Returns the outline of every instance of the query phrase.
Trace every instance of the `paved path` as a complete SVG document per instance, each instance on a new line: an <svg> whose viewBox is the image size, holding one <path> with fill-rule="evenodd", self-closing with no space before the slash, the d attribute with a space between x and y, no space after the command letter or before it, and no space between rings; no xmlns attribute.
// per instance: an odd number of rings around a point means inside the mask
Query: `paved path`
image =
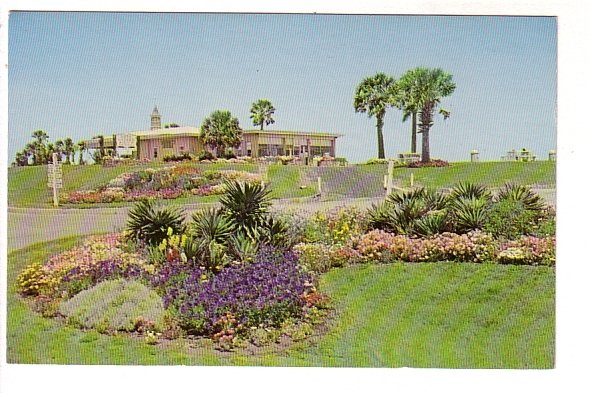
<svg viewBox="0 0 590 393"><path fill-rule="evenodd" d="M40 208L24 208L8 207L7 242L8 251L19 249L38 242L51 240L74 235L87 235L95 233L119 231L124 229L130 207L81 209L71 208L46 209ZM381 201L382 197L376 198L349 198L337 200L323 200L311 198L277 200L273 201L273 210L278 211L308 214L319 210L324 211L343 206L354 206L360 208L366 208L377 202ZM555 189L539 189L535 191L555 207L556 195ZM186 205L185 210L188 217L197 210L214 204Z"/></svg>

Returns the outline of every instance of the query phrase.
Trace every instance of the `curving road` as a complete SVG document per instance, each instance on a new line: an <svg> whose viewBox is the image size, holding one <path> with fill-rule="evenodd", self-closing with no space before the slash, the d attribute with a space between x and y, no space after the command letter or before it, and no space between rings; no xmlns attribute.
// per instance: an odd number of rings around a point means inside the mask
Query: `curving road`
<svg viewBox="0 0 590 393"><path fill-rule="evenodd" d="M7 233L7 247L9 252L43 241L47 241L74 235L88 235L96 233L119 231L124 229L130 207L77 209L73 208L26 208L8 207ZM347 198L334 201L321 200L312 198L308 199L286 199L273 201L273 210L285 212L291 211L302 214L308 214L319 210L324 211L343 206L354 206L360 208L366 208L377 202L381 202L382 198ZM536 190L549 204L556 206L556 194L555 189L538 189ZM188 205L184 207L188 216L197 210L213 204L203 204L199 205Z"/></svg>

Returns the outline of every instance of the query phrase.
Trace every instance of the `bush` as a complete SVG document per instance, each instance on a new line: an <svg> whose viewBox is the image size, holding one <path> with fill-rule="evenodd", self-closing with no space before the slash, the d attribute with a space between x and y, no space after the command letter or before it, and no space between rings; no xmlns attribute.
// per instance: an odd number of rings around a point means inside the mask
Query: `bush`
<svg viewBox="0 0 590 393"><path fill-rule="evenodd" d="M482 228L487 232L498 238L512 239L513 240L523 235L530 234L536 221L536 213L525 208L524 202L507 199L494 203L490 210L487 221Z"/></svg>
<svg viewBox="0 0 590 393"><path fill-rule="evenodd" d="M209 160L210 161L215 159L214 155L210 152L206 150L203 150L203 151L199 153L198 158L199 161Z"/></svg>
<svg viewBox="0 0 590 393"><path fill-rule="evenodd" d="M438 159L433 159L433 160L426 162L417 161L409 162L407 165L408 168L414 168L433 167L446 167L450 164L446 161Z"/></svg>
<svg viewBox="0 0 590 393"><path fill-rule="evenodd" d="M163 158L163 161L166 162L188 161L192 159L189 153L181 153L183 154L173 155L168 155Z"/></svg>
<svg viewBox="0 0 590 393"><path fill-rule="evenodd" d="M84 328L95 328L102 332L127 331L135 331L146 326L158 330L162 329L165 310L160 296L151 289L136 281L128 281L121 279L102 282L90 289L81 292L72 298L62 303L59 307L59 312L65 316L73 323Z"/></svg>
<svg viewBox="0 0 590 393"><path fill-rule="evenodd" d="M368 228L368 221L364 213L353 207L350 208L338 208L330 210L326 213L322 212L316 212L306 224L304 231L304 237L307 242L323 242L331 244L345 244L351 237L360 236Z"/></svg>
<svg viewBox="0 0 590 393"><path fill-rule="evenodd" d="M335 267L341 267L350 264L357 263L360 259L358 252L348 245L329 245L322 243L301 243L294 246L293 250L299 258L299 263L306 271L318 273L323 273Z"/></svg>
<svg viewBox="0 0 590 393"><path fill-rule="evenodd" d="M133 206L128 215L127 229L129 238L145 242L149 245L159 245L168 235L169 227L175 233L182 233L184 229L183 226L183 214L182 210L168 207L157 210L155 205L152 201L147 200L139 202Z"/></svg>
<svg viewBox="0 0 590 393"><path fill-rule="evenodd" d="M476 230L481 230L487 222L489 217L491 206L490 200L489 200L484 197L458 197L452 202L451 217L452 224L456 232L461 233L465 233Z"/></svg>

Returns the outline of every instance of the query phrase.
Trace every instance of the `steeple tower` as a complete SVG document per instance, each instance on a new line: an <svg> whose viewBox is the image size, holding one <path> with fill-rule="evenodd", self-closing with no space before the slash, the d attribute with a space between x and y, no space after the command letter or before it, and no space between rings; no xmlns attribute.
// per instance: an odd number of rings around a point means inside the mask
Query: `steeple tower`
<svg viewBox="0 0 590 393"><path fill-rule="evenodd" d="M159 113L157 106L155 106L152 112L151 117L151 126L150 130L154 130L161 129L161 116Z"/></svg>

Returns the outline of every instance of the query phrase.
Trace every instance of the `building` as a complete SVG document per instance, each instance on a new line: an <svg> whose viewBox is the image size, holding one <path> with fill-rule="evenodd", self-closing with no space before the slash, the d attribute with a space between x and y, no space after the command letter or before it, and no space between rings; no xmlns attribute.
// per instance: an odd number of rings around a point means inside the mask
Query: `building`
<svg viewBox="0 0 590 393"><path fill-rule="evenodd" d="M199 128L190 126L175 127L175 126L162 128L161 117L157 107L154 108L151 115L150 130L135 131L103 137L103 148L108 149L114 149L118 157L131 156L144 160L162 160L165 156L188 154L197 155L206 149L201 140ZM318 132L251 130L244 130L242 143L234 151L236 155L256 158L272 156L293 156L302 158L328 155L335 158L336 152L336 139L342 135L338 134ZM98 138L94 138L86 143L91 150L100 148Z"/></svg>

